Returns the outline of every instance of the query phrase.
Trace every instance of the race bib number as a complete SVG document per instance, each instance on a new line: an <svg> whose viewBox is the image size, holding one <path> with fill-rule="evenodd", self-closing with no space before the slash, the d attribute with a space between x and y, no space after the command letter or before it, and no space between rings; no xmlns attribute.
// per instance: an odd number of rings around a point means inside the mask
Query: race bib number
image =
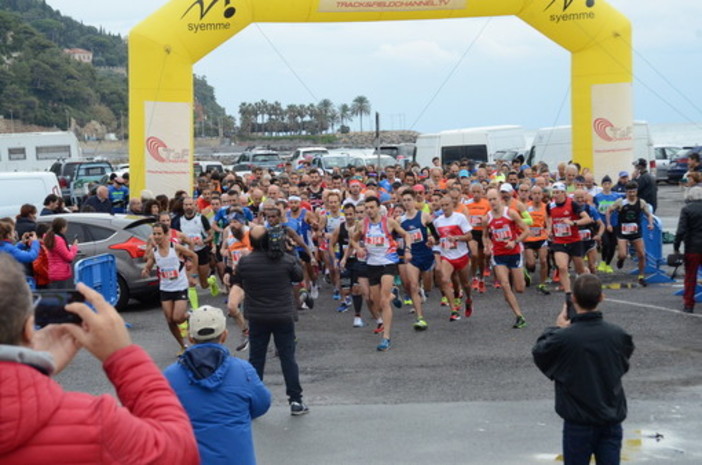
<svg viewBox="0 0 702 465"><path fill-rule="evenodd" d="M370 247L384 247L386 244L386 240L385 236L367 236L365 242L366 245Z"/></svg>
<svg viewBox="0 0 702 465"><path fill-rule="evenodd" d="M409 231L409 233L412 243L418 243L423 242L423 236L421 230L414 229L416 230Z"/></svg>
<svg viewBox="0 0 702 465"><path fill-rule="evenodd" d="M470 216L470 225L474 227L478 227L482 226L482 217L478 215L474 215Z"/></svg>
<svg viewBox="0 0 702 465"><path fill-rule="evenodd" d="M440 244L442 249L446 250L455 249L457 248L457 244L456 240L450 237L440 238Z"/></svg>
<svg viewBox="0 0 702 465"><path fill-rule="evenodd" d="M567 237L571 235L571 231L570 226L564 223L554 223L553 226L554 231L554 235L557 237Z"/></svg>
<svg viewBox="0 0 702 465"><path fill-rule="evenodd" d="M176 269L160 269L159 272L159 278L162 280L174 280L178 279L178 270Z"/></svg>
<svg viewBox="0 0 702 465"><path fill-rule="evenodd" d="M590 229L583 229L579 230L580 239L583 241L587 241L592 240L592 233Z"/></svg>
<svg viewBox="0 0 702 465"><path fill-rule="evenodd" d="M232 264L235 265L238 263L241 258L241 254L242 255L240 251L232 251L230 255L231 255Z"/></svg>
<svg viewBox="0 0 702 465"><path fill-rule="evenodd" d="M199 235L193 235L188 237L190 238L190 239L194 245L202 245L203 243L202 237Z"/></svg>
<svg viewBox="0 0 702 465"><path fill-rule="evenodd" d="M531 236L537 237L542 235L542 228L540 227L530 227L530 232Z"/></svg>
<svg viewBox="0 0 702 465"><path fill-rule="evenodd" d="M623 235L633 235L638 233L638 224L636 223L623 223L621 227L621 231Z"/></svg>
<svg viewBox="0 0 702 465"><path fill-rule="evenodd" d="M501 242L507 242L512 240L512 234L511 229L507 226L497 229L493 229L493 240Z"/></svg>

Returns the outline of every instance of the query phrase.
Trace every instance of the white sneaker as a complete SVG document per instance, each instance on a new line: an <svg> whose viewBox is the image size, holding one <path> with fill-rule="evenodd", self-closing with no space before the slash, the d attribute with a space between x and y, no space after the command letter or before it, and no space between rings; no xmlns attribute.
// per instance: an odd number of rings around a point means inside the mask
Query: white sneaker
<svg viewBox="0 0 702 465"><path fill-rule="evenodd" d="M359 328L365 326L365 324L362 319L362 318L357 316L357 317L354 318L353 327L355 328Z"/></svg>
<svg viewBox="0 0 702 465"><path fill-rule="evenodd" d="M421 298L422 303L425 303L427 300L426 294L423 288L424 287L420 287L419 289L419 293Z"/></svg>
<svg viewBox="0 0 702 465"><path fill-rule="evenodd" d="M312 298L316 300L319 296L319 289L317 285L313 283L310 294Z"/></svg>

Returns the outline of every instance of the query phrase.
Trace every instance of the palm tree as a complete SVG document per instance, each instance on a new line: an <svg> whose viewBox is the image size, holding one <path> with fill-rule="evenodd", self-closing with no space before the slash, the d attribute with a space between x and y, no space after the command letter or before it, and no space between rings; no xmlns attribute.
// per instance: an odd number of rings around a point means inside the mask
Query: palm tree
<svg viewBox="0 0 702 465"><path fill-rule="evenodd" d="M360 132L363 132L362 125L362 121L363 115L370 115L371 107L369 100L364 96L358 96L352 101L351 108L351 114L360 118Z"/></svg>
<svg viewBox="0 0 702 465"><path fill-rule="evenodd" d="M324 99L319 102L317 106L318 114L318 120L320 133L329 128L331 121L331 115L334 108L333 102L328 99Z"/></svg>
<svg viewBox="0 0 702 465"><path fill-rule="evenodd" d="M344 125L346 121L350 120L352 115L351 112L351 108L347 103L346 105L345 103L340 105L338 111L340 123L342 125Z"/></svg>

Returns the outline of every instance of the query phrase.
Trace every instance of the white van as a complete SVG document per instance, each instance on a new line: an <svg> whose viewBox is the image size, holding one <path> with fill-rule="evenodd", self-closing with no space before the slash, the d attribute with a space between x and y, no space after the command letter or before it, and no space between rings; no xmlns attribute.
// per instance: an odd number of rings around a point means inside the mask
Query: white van
<svg viewBox="0 0 702 465"><path fill-rule="evenodd" d="M416 152L415 161L422 167L431 167L433 157L440 157L442 166L465 158L478 162L493 162L493 154L501 150L510 149L524 149L526 144L525 131L521 126L511 125L480 127L443 131L433 134L423 134L418 137L416 143Z"/></svg>
<svg viewBox="0 0 702 465"><path fill-rule="evenodd" d="M546 128L542 128L538 130L534 139L533 145L527 158L526 163L532 165L542 161L546 163L551 171L555 171L556 167L559 162L567 162L572 160L572 134L571 125ZM649 127L647 122L641 121L634 121L634 154L633 159L644 158L651 163L654 159L653 144L651 138ZM655 168L655 160L651 166Z"/></svg>
<svg viewBox="0 0 702 465"><path fill-rule="evenodd" d="M52 172L0 172L0 190L3 194L0 197L0 217L15 217L20 211L22 204L33 204L39 212L43 207L43 203L46 197L50 194L55 194L60 197L61 191L56 175Z"/></svg>

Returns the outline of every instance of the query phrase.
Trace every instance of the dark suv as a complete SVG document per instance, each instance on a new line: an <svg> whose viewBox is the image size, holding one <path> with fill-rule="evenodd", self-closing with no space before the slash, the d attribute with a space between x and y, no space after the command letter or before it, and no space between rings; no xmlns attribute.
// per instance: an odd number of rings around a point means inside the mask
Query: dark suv
<svg viewBox="0 0 702 465"><path fill-rule="evenodd" d="M57 177L61 188L64 201L67 205L79 205L88 193L88 187L91 182L99 182L104 175L111 173L113 169L110 163L105 161L74 161L58 160L50 167L49 171L53 172Z"/></svg>
<svg viewBox="0 0 702 465"><path fill-rule="evenodd" d="M672 183L679 183L688 171L689 168L688 163L690 154L695 153L702 154L702 145L689 148L685 148L677 153L669 163L668 168L667 182Z"/></svg>

